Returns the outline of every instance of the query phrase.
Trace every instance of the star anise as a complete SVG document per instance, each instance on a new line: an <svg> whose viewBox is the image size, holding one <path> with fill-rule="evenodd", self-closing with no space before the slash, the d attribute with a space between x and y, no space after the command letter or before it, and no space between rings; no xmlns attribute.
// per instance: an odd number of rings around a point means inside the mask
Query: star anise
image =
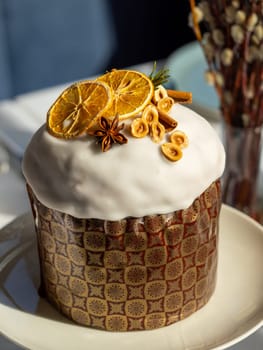
<svg viewBox="0 0 263 350"><path fill-rule="evenodd" d="M124 123L118 126L119 122L119 118L118 114L117 114L112 121L111 121L106 118L102 116L99 119L99 129L92 131L88 132L89 135L94 136L96 137L98 145L99 144L101 144L102 150L104 152L108 151L111 147L113 143L124 144L128 142L127 138L122 134L120 132L124 127Z"/></svg>

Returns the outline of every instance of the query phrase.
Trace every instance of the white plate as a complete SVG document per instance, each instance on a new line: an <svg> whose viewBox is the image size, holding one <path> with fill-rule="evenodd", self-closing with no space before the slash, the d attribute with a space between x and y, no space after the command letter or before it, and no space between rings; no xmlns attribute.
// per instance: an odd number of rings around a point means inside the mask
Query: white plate
<svg viewBox="0 0 263 350"><path fill-rule="evenodd" d="M209 303L203 308L187 319L167 327L152 331L113 333L78 326L67 320L62 316L45 301L38 296L37 289L39 282L39 271L35 238L32 222L31 215L27 214L19 218L0 231L0 331L15 342L29 349L44 350L81 350L120 349L130 350L146 348L150 346L152 350L178 350L193 349L197 350L224 349L238 342L254 332L263 325L263 266L262 262L263 250L263 227L245 215L227 206L223 206L221 215L218 281L216 291Z"/></svg>
<svg viewBox="0 0 263 350"><path fill-rule="evenodd" d="M219 118L219 110L218 112L219 103L217 95L213 87L209 86L205 81L204 77L204 73L207 69L207 65L201 48L198 42L196 41L185 45L178 49L168 57L167 64L170 74L170 81L177 89L185 91L191 91L193 94L193 101L192 108L207 118Z"/></svg>

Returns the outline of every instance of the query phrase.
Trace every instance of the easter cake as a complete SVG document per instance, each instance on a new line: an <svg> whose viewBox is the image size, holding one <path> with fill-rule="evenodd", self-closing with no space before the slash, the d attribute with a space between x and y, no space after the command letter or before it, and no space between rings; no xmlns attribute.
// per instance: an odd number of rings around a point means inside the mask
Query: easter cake
<svg viewBox="0 0 263 350"><path fill-rule="evenodd" d="M94 80L87 80L73 84L61 94L48 111L47 122L34 135L26 150L23 161L23 170L33 211L38 242L42 294L63 314L78 324L113 331L147 330L166 326L190 316L208 302L215 289L218 253L218 225L221 202L220 178L224 169L225 155L223 147L214 130L207 121L183 104L191 102L191 93L168 90L162 86L164 73L153 72L149 77L140 72L125 70L113 70Z"/></svg>

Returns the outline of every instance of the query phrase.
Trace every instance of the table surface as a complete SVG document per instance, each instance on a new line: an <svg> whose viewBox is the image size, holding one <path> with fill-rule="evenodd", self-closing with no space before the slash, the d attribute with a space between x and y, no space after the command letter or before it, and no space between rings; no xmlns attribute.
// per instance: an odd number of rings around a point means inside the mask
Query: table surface
<svg viewBox="0 0 263 350"><path fill-rule="evenodd" d="M17 140L17 147L14 152L22 155L25 144L30 138L30 137L45 120L46 111L58 95L68 84L66 84L18 96L14 99L0 102L0 132L8 134L12 140ZM19 215L29 210L29 205L25 189L25 182L17 166L12 167L4 173L0 174L0 227L2 227ZM249 349L258 350L262 350L263 346L263 327L257 332L229 349L234 350L245 350ZM0 349L7 350L17 350L21 348L5 338L0 336ZM137 67L139 70L149 72L151 65L147 63ZM219 124L214 119L213 125L219 133ZM13 121L17 118L19 125ZM8 122L12 119L13 124Z"/></svg>

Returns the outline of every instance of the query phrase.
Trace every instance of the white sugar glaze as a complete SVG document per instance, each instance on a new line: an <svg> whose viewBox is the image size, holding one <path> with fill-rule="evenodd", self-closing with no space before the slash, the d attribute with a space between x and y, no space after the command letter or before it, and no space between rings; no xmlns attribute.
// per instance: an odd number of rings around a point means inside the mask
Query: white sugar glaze
<svg viewBox="0 0 263 350"><path fill-rule="evenodd" d="M189 146L183 150L183 156L178 162L172 162L166 159L161 152L159 144L153 143L148 136L142 139L136 139L130 136L126 145L115 145L108 151L103 153L92 137L81 138L70 140L58 139L48 133L45 126L41 127L33 137L26 150L22 165L24 176L39 200L48 207L67 213L80 218L96 218L108 220L117 220L130 216L139 217L152 214L161 214L187 208L210 184L222 175L225 162L225 153L222 145L216 133L206 120L182 105L175 104L170 113L178 122L177 129L185 132L189 139Z"/></svg>

